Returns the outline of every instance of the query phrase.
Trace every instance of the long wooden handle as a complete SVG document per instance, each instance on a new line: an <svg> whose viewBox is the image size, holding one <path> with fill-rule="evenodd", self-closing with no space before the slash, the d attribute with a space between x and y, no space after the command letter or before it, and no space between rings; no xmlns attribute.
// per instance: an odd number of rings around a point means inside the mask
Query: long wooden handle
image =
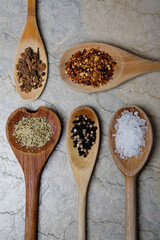
<svg viewBox="0 0 160 240"><path fill-rule="evenodd" d="M86 192L84 193L79 192L79 207L78 222L78 234L79 238L77 239L82 240L86 240Z"/></svg>
<svg viewBox="0 0 160 240"><path fill-rule="evenodd" d="M27 16L29 17L30 16L36 16L36 0L28 0L28 12Z"/></svg>
<svg viewBox="0 0 160 240"><path fill-rule="evenodd" d="M136 74L137 71L138 74L148 72L156 71L160 71L160 63L158 62L146 61L148 60L144 61L146 60L138 60L140 61L136 61L129 67L132 68L133 68Z"/></svg>
<svg viewBox="0 0 160 240"><path fill-rule="evenodd" d="M126 188L126 240L137 240L137 235L136 212L136 178L134 177L127 177L125 178Z"/></svg>
<svg viewBox="0 0 160 240"><path fill-rule="evenodd" d="M122 71L123 81L124 81L129 79L140 75L149 72L156 71L160 71L160 63L158 62L156 62L150 61L135 57L129 57L131 58L126 57L125 62L124 60L123 73Z"/></svg>
<svg viewBox="0 0 160 240"><path fill-rule="evenodd" d="M40 176L35 177L37 176L31 175L33 176L27 176L26 180L25 178L26 186L26 208L25 227L25 240L36 240L37 236L37 226L38 210L39 192Z"/></svg>
<svg viewBox="0 0 160 240"><path fill-rule="evenodd" d="M160 63L152 62L154 63L150 63L148 67L149 71L160 71Z"/></svg>

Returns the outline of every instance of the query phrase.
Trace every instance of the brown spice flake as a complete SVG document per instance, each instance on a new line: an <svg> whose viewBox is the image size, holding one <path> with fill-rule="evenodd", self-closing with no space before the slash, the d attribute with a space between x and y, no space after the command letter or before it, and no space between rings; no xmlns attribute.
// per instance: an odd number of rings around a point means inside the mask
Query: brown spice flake
<svg viewBox="0 0 160 240"><path fill-rule="evenodd" d="M112 78L114 71L114 67L116 63L109 54L103 51L101 51L97 49L92 48L89 50L84 49L81 53L81 51L79 51L72 55L72 56L65 65L65 72L72 81L76 83L94 87L99 87L106 84Z"/></svg>
<svg viewBox="0 0 160 240"><path fill-rule="evenodd" d="M37 53L36 53L32 50L33 49L29 47L25 49L24 53L21 53L21 57L18 59L18 63L16 66L17 73L16 74L17 80L20 84L20 90L26 92L26 93L31 92L32 88L35 89L42 86L41 82L42 83L44 81L43 76L45 76L45 72L44 72L46 68L46 64L42 62L39 58L39 48L37 49Z"/></svg>

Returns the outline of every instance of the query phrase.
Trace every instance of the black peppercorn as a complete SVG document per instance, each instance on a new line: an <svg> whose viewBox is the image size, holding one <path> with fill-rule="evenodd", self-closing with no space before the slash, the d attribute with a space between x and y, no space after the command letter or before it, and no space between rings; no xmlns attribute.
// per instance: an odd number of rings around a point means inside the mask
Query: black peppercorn
<svg viewBox="0 0 160 240"><path fill-rule="evenodd" d="M79 115L81 116L76 116L76 120L73 121L74 126L73 127L71 131L72 134L71 139L73 139L73 147L77 148L78 150L79 156L83 156L85 159L89 153L88 150L92 149L91 148L94 144L96 140L96 132L97 128L98 127L94 126L94 122L85 115Z"/></svg>

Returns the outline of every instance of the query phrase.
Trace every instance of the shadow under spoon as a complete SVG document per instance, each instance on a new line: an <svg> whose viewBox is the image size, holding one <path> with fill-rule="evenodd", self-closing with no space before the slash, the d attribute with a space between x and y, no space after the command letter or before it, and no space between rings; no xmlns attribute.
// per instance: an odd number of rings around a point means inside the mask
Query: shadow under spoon
<svg viewBox="0 0 160 240"><path fill-rule="evenodd" d="M74 90L82 92L99 92L108 90L117 86L130 79L142 74L149 72L156 71L160 71L160 62L152 61L142 58L128 52L117 47L112 46L108 44L101 43L95 42L89 42L87 43L83 43L75 45L67 50L62 56L60 62L59 66L59 70L61 78L64 82L66 84L71 88ZM117 64L114 67L113 79L111 79L104 85L100 87L84 86L85 85L75 83L66 75L65 70L65 65L72 56L74 54L79 51L84 51L82 50L87 49L88 50L92 48L99 49L99 50L104 51L110 55L114 60Z"/></svg>
<svg viewBox="0 0 160 240"><path fill-rule="evenodd" d="M47 81L48 73L48 62L46 53L45 48L40 35L37 24L36 15L36 0L28 0L28 10L27 19L24 31L22 35L19 43L17 48L14 65L14 79L17 91L24 100L34 100L38 98L41 94L44 89L45 85ZM16 65L18 64L18 59L20 58L21 52L22 54L27 47L28 49L28 46L32 48L34 52L37 52L38 47L39 48L39 52L40 58L41 61L46 64L45 75L43 78L42 87L35 89L32 88L31 92L25 93L27 92L22 92L20 88L20 84L17 79L16 73L17 73Z"/></svg>
<svg viewBox="0 0 160 240"><path fill-rule="evenodd" d="M91 108L84 106L83 107L79 107L74 110L73 111L70 116L68 120L67 127L67 148L70 161L71 165L74 175L78 188L79 198L79 209L78 226L79 230L78 232L79 240L85 240L86 238L86 215L85 217L86 209L86 203L87 191L89 183L92 173L97 157L99 147L100 135L100 131L99 122L97 117L95 113ZM77 148L73 148L73 141L71 138L72 134L71 131L74 125L73 122L75 120L76 116L80 116L78 115L85 115L90 119L95 122L94 126L97 126L96 137L96 141L95 143L89 151L89 153L86 158L79 156Z"/></svg>
<svg viewBox="0 0 160 240"><path fill-rule="evenodd" d="M43 107L39 107L38 111L33 112L29 112L24 108L20 108L14 111L9 117L6 124L6 135L9 143L23 171L25 179L26 191L26 205L25 228L25 240L36 240L37 234L37 225L38 203L40 179L42 171L49 156L55 147L59 138L61 130L61 124L59 119L57 115L51 110L47 108ZM51 124L53 129L51 139L41 148L36 148L33 152L25 147L21 147L17 141L14 135L13 137L14 124L20 121L24 117L42 117L46 119Z"/></svg>
<svg viewBox="0 0 160 240"><path fill-rule="evenodd" d="M108 137L109 147L114 160L118 167L121 171L123 174L125 178L126 191L125 196L126 194L126 210L125 214L126 218L126 240L137 240L137 226L136 221L137 223L136 212L136 180L137 176L142 169L148 158L152 145L153 139L152 132L152 128L149 120L147 116L144 112L143 110L136 106L130 106L119 109L115 114L114 114L111 120L109 127ZM148 127L145 138L146 144L142 149L142 153L140 154L136 157L128 157L127 159L123 159L118 155L120 154L115 153L116 146L115 141L115 136L113 136L116 132L115 128L114 127L117 122L116 119L120 118L124 110L126 110L134 112L138 112L139 117L145 119L146 121L146 126Z"/></svg>

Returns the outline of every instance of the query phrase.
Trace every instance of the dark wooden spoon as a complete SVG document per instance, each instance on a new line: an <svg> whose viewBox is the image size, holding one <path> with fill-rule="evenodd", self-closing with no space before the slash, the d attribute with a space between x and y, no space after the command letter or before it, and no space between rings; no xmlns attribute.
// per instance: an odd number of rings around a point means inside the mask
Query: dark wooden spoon
<svg viewBox="0 0 160 240"><path fill-rule="evenodd" d="M109 128L108 137L109 147L114 160L117 165L123 174L125 178L126 190L126 240L137 240L136 215L136 180L137 176L143 167L147 160L152 146L153 139L152 132L152 128L149 120L147 116L144 112L143 110L136 106L127 106L129 107L124 107L118 110L113 116L110 123ZM142 154L140 154L136 157L131 157L126 160L127 159L123 159L118 155L120 154L115 153L115 137L113 136L116 132L115 128L114 127L117 122L116 119L120 117L121 117L122 113L125 109L126 110L134 112L138 112L138 115L142 118L146 120L146 126L148 126L148 130L147 130L145 138L146 144L142 149Z"/></svg>
<svg viewBox="0 0 160 240"><path fill-rule="evenodd" d="M62 55L59 66L59 70L61 78L64 82L66 84L71 88L77 91L92 93L93 92L99 92L108 90L115 87L132 78L145 73L148 72L156 71L160 71L160 62L152 61L139 57L119 48L106 44L95 42L87 42L89 43L84 43L78 44L70 48ZM116 62L117 63L114 69L113 79L112 79L105 85L98 88L94 88L91 86L84 86L81 84L74 83L65 73L65 63L71 58L72 54L73 54L79 51L83 51L85 49L90 50L88 49L93 48L101 50L107 52Z"/></svg>
<svg viewBox="0 0 160 240"><path fill-rule="evenodd" d="M35 240L37 235L37 220L39 188L41 173L44 166L49 156L55 147L60 135L61 129L61 124L59 119L57 115L53 111L49 109L44 107L40 107L37 111L33 112L29 112L24 107L16 110L10 115L7 121L6 126L6 135L9 143L18 161L21 166L24 173L25 180L26 186L26 207L25 230L25 240ZM12 133L13 133L14 125L24 117L43 117L47 119L51 124L53 128L53 132L50 141L47 142L45 146L39 149L38 148L32 152L33 151L29 151L24 147L20 147Z"/></svg>

